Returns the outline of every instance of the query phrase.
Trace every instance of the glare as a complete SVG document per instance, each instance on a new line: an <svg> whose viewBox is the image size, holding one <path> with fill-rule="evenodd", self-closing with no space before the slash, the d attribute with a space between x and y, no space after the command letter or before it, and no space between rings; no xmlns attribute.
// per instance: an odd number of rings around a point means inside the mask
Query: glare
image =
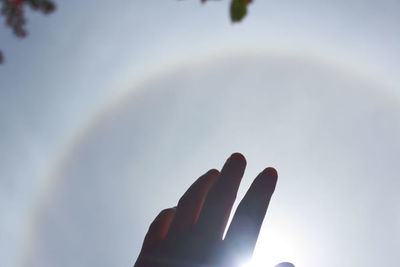
<svg viewBox="0 0 400 267"><path fill-rule="evenodd" d="M286 225L279 225L276 221L274 224L270 223L264 227L260 234L252 260L241 264L241 267L272 267L283 262L290 262L297 266L305 266L305 259L307 255L304 253L308 245L306 239L295 233Z"/></svg>

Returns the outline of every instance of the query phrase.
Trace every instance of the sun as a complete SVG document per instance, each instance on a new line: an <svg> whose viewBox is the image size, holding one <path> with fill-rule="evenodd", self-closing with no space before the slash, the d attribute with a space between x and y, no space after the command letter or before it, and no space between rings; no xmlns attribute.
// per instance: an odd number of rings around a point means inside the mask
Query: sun
<svg viewBox="0 0 400 267"><path fill-rule="evenodd" d="M307 240L301 239L299 235L290 230L290 227L273 223L264 226L259 237L254 254L251 260L240 265L242 267L273 267L283 262L289 262L302 267L306 256L302 253L307 245Z"/></svg>

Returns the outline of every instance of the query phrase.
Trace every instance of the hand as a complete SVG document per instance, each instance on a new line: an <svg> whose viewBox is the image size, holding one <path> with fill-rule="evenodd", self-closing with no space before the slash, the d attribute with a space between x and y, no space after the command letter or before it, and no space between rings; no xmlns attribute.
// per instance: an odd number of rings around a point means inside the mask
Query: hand
<svg viewBox="0 0 400 267"><path fill-rule="evenodd" d="M134 267L183 267L224 266L238 266L251 258L265 214L271 197L274 191L277 180L277 171L272 168L266 168L256 177L237 209L224 239L222 239L228 220L246 165L246 161L243 155L235 152L226 162L220 172L213 169L198 178L180 199L177 207L162 210L150 226L145 238L142 249ZM278 266L293 266L283 263Z"/></svg>

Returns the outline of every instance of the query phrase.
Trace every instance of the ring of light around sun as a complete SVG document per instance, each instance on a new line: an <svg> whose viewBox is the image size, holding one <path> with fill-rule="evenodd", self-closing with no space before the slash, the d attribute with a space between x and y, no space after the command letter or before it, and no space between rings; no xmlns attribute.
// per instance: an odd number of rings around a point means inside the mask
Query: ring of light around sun
<svg viewBox="0 0 400 267"><path fill-rule="evenodd" d="M175 205L180 196L196 177L211 168L220 168L231 152L240 151L248 158L248 167L238 196L240 200L255 174L267 166L275 166L279 173L278 185L263 226L254 258L268 266L289 260L298 266L318 267L357 266L394 266L398 245L392 235L399 236L398 223L399 198L397 192L399 167L394 160L400 158L400 101L386 94L381 84L372 76L365 77L348 71L340 66L299 55L277 56L249 56L244 54L219 59L200 64L188 64L153 79L123 97L119 103L103 111L65 158L57 173L51 179L57 181L45 197L35 218L23 266L132 266L148 225L159 210Z"/></svg>

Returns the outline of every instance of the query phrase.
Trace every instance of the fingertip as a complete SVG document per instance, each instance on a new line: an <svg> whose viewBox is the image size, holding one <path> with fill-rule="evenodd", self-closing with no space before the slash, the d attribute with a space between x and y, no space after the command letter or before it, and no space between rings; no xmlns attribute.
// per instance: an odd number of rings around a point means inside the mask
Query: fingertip
<svg viewBox="0 0 400 267"><path fill-rule="evenodd" d="M276 180L277 180L278 176L277 170L276 169L272 167L267 167L269 168L264 169L263 172L266 176L273 178Z"/></svg>
<svg viewBox="0 0 400 267"><path fill-rule="evenodd" d="M237 152L233 153L230 157L229 160L232 160L236 161L241 162L246 165L247 164L246 159L241 153Z"/></svg>
<svg viewBox="0 0 400 267"><path fill-rule="evenodd" d="M268 167L261 172L259 176L259 179L261 179L261 181L260 183L267 188L267 190L272 196L272 194L275 190L278 175L276 169L271 167Z"/></svg>
<svg viewBox="0 0 400 267"><path fill-rule="evenodd" d="M216 176L220 174L220 172L216 169L211 169L206 173L209 175Z"/></svg>
<svg viewBox="0 0 400 267"><path fill-rule="evenodd" d="M171 207L173 208L167 208L163 210L157 215L156 220L162 219L169 216L174 213L175 213L176 207Z"/></svg>
<svg viewBox="0 0 400 267"><path fill-rule="evenodd" d="M274 267L294 267L296 266L291 263L287 262L283 262L279 264Z"/></svg>

